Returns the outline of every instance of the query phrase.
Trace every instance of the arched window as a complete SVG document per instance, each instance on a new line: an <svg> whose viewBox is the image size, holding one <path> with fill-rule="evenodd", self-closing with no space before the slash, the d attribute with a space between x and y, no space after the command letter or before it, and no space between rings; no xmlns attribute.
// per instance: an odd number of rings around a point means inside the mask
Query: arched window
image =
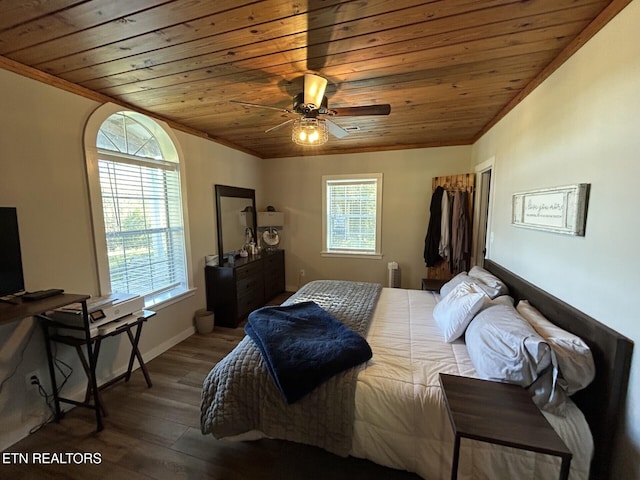
<svg viewBox="0 0 640 480"><path fill-rule="evenodd" d="M143 115L128 111L114 111L105 118L105 112L98 109L89 121L85 135L89 180L101 293L129 293L144 296L147 307L188 291L187 253L183 215L179 156L175 145L167 131L161 124Z"/></svg>

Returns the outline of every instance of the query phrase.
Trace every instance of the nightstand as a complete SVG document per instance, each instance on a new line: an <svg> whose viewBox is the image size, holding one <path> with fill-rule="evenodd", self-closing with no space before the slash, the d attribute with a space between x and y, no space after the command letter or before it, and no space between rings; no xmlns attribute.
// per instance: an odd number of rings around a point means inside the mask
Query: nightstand
<svg viewBox="0 0 640 480"><path fill-rule="evenodd" d="M421 287L422 290L430 291L439 292L441 288L447 281L447 280L438 279L422 278Z"/></svg>
<svg viewBox="0 0 640 480"><path fill-rule="evenodd" d="M457 479L460 444L461 438L465 438L561 457L560 480L568 480L572 454L533 402L527 391L521 386L440 373L440 380L450 420L455 435L451 476L452 480Z"/></svg>

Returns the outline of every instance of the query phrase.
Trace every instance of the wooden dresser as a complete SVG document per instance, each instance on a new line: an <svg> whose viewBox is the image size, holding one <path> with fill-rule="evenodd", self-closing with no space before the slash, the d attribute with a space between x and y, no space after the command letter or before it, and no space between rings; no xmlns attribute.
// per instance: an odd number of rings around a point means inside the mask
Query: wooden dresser
<svg viewBox="0 0 640 480"><path fill-rule="evenodd" d="M243 258L236 258L233 265L226 263L221 266L205 266L205 275L207 310L214 312L215 324L230 327L236 327L251 311L262 306L269 300L285 290L284 250L277 250Z"/></svg>

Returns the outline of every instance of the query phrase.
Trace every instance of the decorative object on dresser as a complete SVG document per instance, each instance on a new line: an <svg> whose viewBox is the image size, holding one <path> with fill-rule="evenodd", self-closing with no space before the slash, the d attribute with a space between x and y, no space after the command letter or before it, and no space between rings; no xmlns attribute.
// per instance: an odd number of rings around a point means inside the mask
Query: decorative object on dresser
<svg viewBox="0 0 640 480"><path fill-rule="evenodd" d="M260 239L266 250L270 251L277 250L281 239L280 236L280 232L283 228L284 222L284 213L275 211L273 207L269 206L265 212L258 212L258 228L261 233Z"/></svg>
<svg viewBox="0 0 640 480"><path fill-rule="evenodd" d="M207 310L215 312L216 325L235 327L253 310L262 306L269 300L285 289L284 250L276 250L272 252L263 252L259 254L235 259L234 264L226 263L220 266L205 266L205 273Z"/></svg>

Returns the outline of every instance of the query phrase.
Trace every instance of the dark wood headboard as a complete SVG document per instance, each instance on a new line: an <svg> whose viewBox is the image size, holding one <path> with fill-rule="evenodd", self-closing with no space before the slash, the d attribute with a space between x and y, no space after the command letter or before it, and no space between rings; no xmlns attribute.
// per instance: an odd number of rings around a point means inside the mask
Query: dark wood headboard
<svg viewBox="0 0 640 480"><path fill-rule="evenodd" d="M517 301L525 298L553 323L581 337L591 348L596 368L596 376L591 385L571 397L584 414L589 425L594 439L594 456L591 463L590 480L605 480L609 478L615 434L623 417L633 346L633 342L617 332L495 263L485 259L483 267L507 283L511 296Z"/></svg>

